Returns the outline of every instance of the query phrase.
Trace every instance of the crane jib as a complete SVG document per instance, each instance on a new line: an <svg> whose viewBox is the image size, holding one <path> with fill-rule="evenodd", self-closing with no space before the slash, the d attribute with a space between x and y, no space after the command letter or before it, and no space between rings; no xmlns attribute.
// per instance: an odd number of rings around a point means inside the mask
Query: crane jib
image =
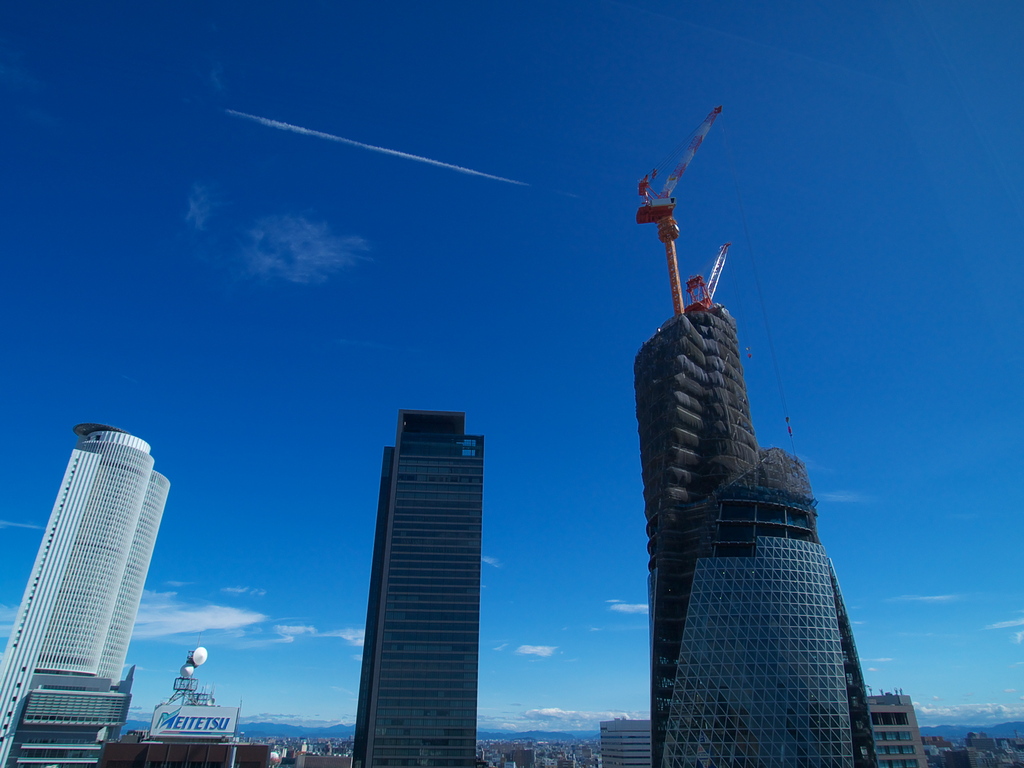
<svg viewBox="0 0 1024 768"><path fill-rule="evenodd" d="M679 179L685 171L715 120L721 112L721 105L712 111L698 128L672 173L670 174L662 191L662 196L667 196L671 193Z"/></svg>
<svg viewBox="0 0 1024 768"><path fill-rule="evenodd" d="M661 192L655 192L651 187L651 183L659 173L659 169L667 167L668 161L659 165L639 182L638 191L644 202L637 211L636 220L638 224L657 223L659 239L665 246L674 311L677 316L687 311L700 310L706 311L712 307L712 299L723 266L728 244L722 247L708 286L704 284L703 276L697 275L688 280L686 288L690 301L689 307L683 304L675 246L675 241L679 234L679 227L673 216L677 201L671 193L722 109L719 105L706 117L704 121L690 137L674 169L669 175Z"/></svg>

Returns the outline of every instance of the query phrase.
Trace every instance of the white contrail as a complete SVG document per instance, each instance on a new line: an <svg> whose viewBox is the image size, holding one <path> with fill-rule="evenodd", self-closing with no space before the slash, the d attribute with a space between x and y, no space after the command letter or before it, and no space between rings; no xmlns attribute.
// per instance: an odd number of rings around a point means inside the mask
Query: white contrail
<svg viewBox="0 0 1024 768"><path fill-rule="evenodd" d="M364 143L319 131L309 129L278 121L233 110L225 109L226 113L234 116L251 120L265 126L354 146L368 150L445 168L467 174L504 182L516 185L529 186L527 183L498 176L408 153Z"/></svg>

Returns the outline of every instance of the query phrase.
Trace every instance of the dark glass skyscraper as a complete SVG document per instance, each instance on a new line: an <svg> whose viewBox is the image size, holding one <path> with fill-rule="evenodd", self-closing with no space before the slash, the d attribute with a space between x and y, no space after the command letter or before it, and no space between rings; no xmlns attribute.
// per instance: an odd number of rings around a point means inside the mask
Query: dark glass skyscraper
<svg viewBox="0 0 1024 768"><path fill-rule="evenodd" d="M413 766L474 768L477 704L483 459L483 436L465 435L465 413L400 410L396 446L384 450L354 746L354 768L382 768L386 766Z"/></svg>
<svg viewBox="0 0 1024 768"><path fill-rule="evenodd" d="M691 311L670 320L639 350L634 369L650 559L652 768L869 768L876 765L863 677L836 577L817 535L815 504L803 464L780 449L760 449L754 436L733 319L720 304L707 311Z"/></svg>

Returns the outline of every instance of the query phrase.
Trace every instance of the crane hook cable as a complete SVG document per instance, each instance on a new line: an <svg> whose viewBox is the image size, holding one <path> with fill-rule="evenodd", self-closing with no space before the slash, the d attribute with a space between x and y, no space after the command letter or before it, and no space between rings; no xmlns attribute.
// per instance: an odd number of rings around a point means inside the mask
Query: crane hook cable
<svg viewBox="0 0 1024 768"><path fill-rule="evenodd" d="M784 388L770 324L757 268L754 250L731 149L727 136L726 125L722 123L721 130L725 145L727 158L737 196L738 204L742 222L756 288L778 388L784 416L794 456L797 454Z"/></svg>
<svg viewBox="0 0 1024 768"><path fill-rule="evenodd" d="M685 138L659 163L653 168L659 176L664 174L673 168L694 138L700 129L699 125Z"/></svg>

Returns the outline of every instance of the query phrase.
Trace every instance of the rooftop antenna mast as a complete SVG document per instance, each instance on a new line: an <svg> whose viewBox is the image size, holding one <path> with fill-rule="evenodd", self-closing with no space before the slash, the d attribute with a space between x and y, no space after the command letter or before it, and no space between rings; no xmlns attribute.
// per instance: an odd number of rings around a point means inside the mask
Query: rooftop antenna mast
<svg viewBox="0 0 1024 768"><path fill-rule="evenodd" d="M172 703L178 700L187 705L213 705L213 694L198 691L198 681L194 676L195 668L206 662L208 658L208 652L204 647L200 646L189 652L185 664L180 668L179 675L174 682L174 692L167 703Z"/></svg>
<svg viewBox="0 0 1024 768"><path fill-rule="evenodd" d="M667 168L676 152L638 182L638 191L644 202L637 211L636 220L639 224L654 223L658 225L658 238L665 246L675 316L683 314L684 308L675 244L680 231L678 224L673 216L676 200L671 194L722 109L719 105L709 113L702 124L691 135L660 192L656 192L651 188L655 178Z"/></svg>

